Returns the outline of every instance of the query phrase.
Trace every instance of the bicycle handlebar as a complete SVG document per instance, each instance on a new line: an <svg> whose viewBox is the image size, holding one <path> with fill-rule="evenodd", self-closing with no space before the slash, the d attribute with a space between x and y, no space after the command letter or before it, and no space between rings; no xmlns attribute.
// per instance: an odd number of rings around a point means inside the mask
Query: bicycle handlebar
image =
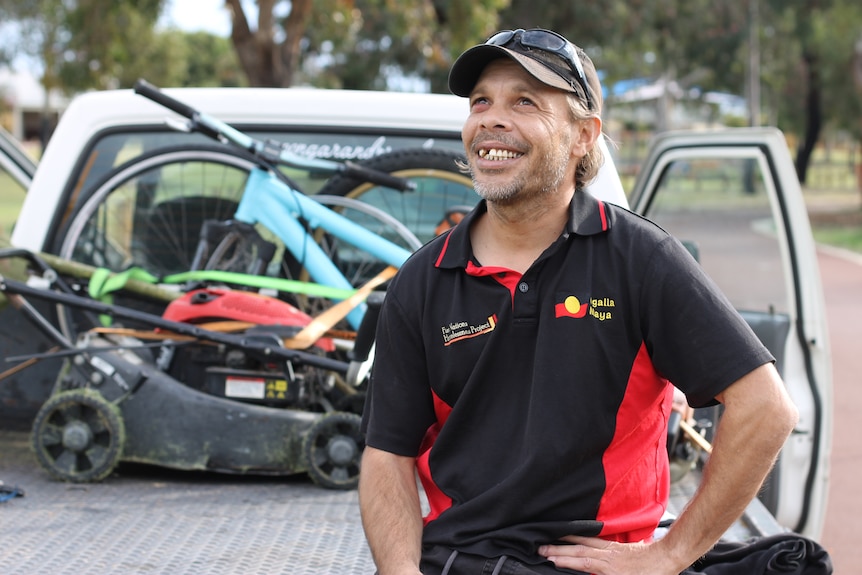
<svg viewBox="0 0 862 575"><path fill-rule="evenodd" d="M160 89L143 79L138 79L134 85L134 92L147 98L189 119L194 120L198 114L196 110L190 106L164 93Z"/></svg>
<svg viewBox="0 0 862 575"><path fill-rule="evenodd" d="M257 156L263 156L264 144L235 129L214 117L209 116L166 94L160 89L143 79L138 79L133 87L135 92L189 119L192 123L191 128L200 132L216 140L225 141L252 153ZM323 170L332 167L322 167Z"/></svg>
<svg viewBox="0 0 862 575"><path fill-rule="evenodd" d="M319 170L332 173L340 173L346 176L401 191L409 191L415 189L415 184L409 180L381 171L367 168L351 162L344 163L300 156L281 149L274 153L270 152L266 143L257 140L213 117L209 116L166 94L162 90L143 79L137 79L133 91L192 121L192 128L218 140L224 140L243 149L268 162L275 162L288 165L302 169Z"/></svg>

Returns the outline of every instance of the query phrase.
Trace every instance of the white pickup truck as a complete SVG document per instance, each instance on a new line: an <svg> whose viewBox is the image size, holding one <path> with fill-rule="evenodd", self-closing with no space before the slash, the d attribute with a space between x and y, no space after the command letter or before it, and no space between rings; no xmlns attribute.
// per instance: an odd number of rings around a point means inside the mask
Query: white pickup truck
<svg viewBox="0 0 862 575"><path fill-rule="evenodd" d="M778 367L802 417L760 499L763 513L751 508L752 524L767 521L763 531L787 528L817 539L820 534L825 511L832 403L830 356L824 306L814 245L802 196L783 135L767 128L664 134L654 142L634 188L625 192L611 160L591 189L592 193L646 215L685 242L778 359ZM124 162L161 146L194 146L208 140L203 136L171 130L164 121L173 114L129 90L83 94L70 104L35 170L9 143L0 146L0 195L14 194L17 187L28 191L10 239L13 246L54 254L94 256L84 263L111 266L110 258L99 259L83 237L70 241L64 233L107 174ZM461 150L460 126L467 113L467 102L455 96L296 89L178 89L165 92L250 134L292 143L294 151L319 157L364 160L383 152L413 147ZM27 425L51 389L59 364L48 361L4 379L0 385L0 421L12 426ZM45 341L14 309L2 310L0 358L47 348ZM469 189L453 197L428 194L426 207L436 218L450 205L476 202ZM141 187L125 204L129 221L163 195ZM120 236L108 238L115 246L129 240Z"/></svg>

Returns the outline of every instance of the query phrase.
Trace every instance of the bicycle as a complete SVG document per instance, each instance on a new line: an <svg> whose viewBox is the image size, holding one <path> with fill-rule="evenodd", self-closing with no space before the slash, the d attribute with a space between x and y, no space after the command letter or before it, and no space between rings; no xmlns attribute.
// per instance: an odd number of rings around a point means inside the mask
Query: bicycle
<svg viewBox="0 0 862 575"><path fill-rule="evenodd" d="M458 154L439 150L412 150L389 153L363 165L303 158L285 152L278 143L258 141L170 97L142 80L135 91L184 116L187 122L170 121L173 128L197 131L230 145L158 149L133 159L105 176L69 220L58 254L62 257L117 270L137 265L159 276L190 269L203 219L235 219L255 225L267 239L278 243L276 261L265 270L266 275L294 276L345 289L354 287L386 265L399 266L422 242L401 221L411 222L416 230L420 219L435 216L426 207L431 194L426 188L434 185L434 202L465 204L473 194L471 181L455 165ZM344 175L330 181L338 187L325 186L318 196L305 196L294 179L277 168L286 166L292 170ZM363 313L358 308L347 318L356 329ZM402 190L415 186L416 191L382 191L381 185ZM158 242L165 248L161 251L153 250ZM200 183L205 189L192 189Z"/></svg>

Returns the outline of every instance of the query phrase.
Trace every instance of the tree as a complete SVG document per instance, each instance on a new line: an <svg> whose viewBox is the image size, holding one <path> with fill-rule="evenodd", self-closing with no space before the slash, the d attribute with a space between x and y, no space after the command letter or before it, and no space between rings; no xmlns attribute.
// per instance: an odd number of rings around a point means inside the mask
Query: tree
<svg viewBox="0 0 862 575"><path fill-rule="evenodd" d="M18 23L23 41L19 49L42 63L42 83L47 92L58 87L69 93L90 89L102 89L131 85L136 76L144 72L155 80L164 80L176 74L178 67L170 56L176 47L171 45L174 38L157 34L154 26L165 0L125 0L121 1L99 0L5 0L0 7L0 16Z"/></svg>
<svg viewBox="0 0 862 575"><path fill-rule="evenodd" d="M237 55L229 39L204 32L185 33L178 31L171 32L178 35L185 45L185 52L184 56L185 68L178 85L183 86L222 86L231 87L245 85L246 80L240 69Z"/></svg>
<svg viewBox="0 0 862 575"><path fill-rule="evenodd" d="M791 102L802 105L788 119L796 128L801 137L798 140L795 163L798 180L805 184L808 166L823 127L820 67L821 58L814 36L814 21L829 0L798 0L791 2L780 0L771 0L766 3L777 21L781 21L791 29L791 37L797 43L796 82L802 90ZM803 121L798 123L797 118Z"/></svg>
<svg viewBox="0 0 862 575"><path fill-rule="evenodd" d="M300 42L311 15L312 4L311 0L291 0L288 16L278 19L274 13L278 0L258 0L258 17L256 29L252 29L244 10L241 0L226 0L231 13L232 21L231 39L250 86L290 87L300 58ZM278 25L282 28L282 38L276 37Z"/></svg>
<svg viewBox="0 0 862 575"><path fill-rule="evenodd" d="M231 37L250 85L289 86L298 83L357 89L387 87L387 78L416 76L430 81L431 91L444 91L448 67L460 51L495 29L497 11L508 4L508 0L400 0L294 0L290 3L278 0L258 0L257 27L252 28L240 0L227 0L233 23Z"/></svg>
<svg viewBox="0 0 862 575"><path fill-rule="evenodd" d="M862 6L857 2L840 2L832 9L816 20L814 32L815 41L822 56L821 78L824 88L822 92L822 108L824 112L826 126L850 134L862 150ZM862 192L862 158L856 158L857 182L860 192Z"/></svg>
<svg viewBox="0 0 862 575"><path fill-rule="evenodd" d="M146 75L157 83L170 83L182 69L182 63L173 58L172 54L182 49L175 35L159 35L154 28L164 0L127 0L120 2L100 0L78 0L74 4L62 3L66 11L63 21L64 31L67 35L63 47L63 57L59 66L59 75L66 90L105 89L131 86L139 76Z"/></svg>
<svg viewBox="0 0 862 575"><path fill-rule="evenodd" d="M178 30L157 30L154 25L164 5L164 0L78 0L74 2L63 0L0 0L0 17L17 22L24 44L15 46L19 51L39 60L42 65L42 84L48 90L59 88L70 94L90 89L129 88L141 76L161 86L208 86L213 85L236 86L245 82L238 70L237 56L228 40L204 32L188 33ZM9 52L11 46L0 46Z"/></svg>
<svg viewBox="0 0 862 575"><path fill-rule="evenodd" d="M666 88L659 110L659 129L670 127L669 117L672 100L667 91L672 84L679 84L683 89L696 88L702 90L721 89L742 90L742 66L736 67L745 33L745 12L735 0L686 0L609 0L601 2L537 2L533 0L512 0L511 6L500 15L504 27L522 27L525 22L540 22L543 27L551 28L572 39L587 52L603 75L603 84L607 90L619 81L641 78L660 79Z"/></svg>

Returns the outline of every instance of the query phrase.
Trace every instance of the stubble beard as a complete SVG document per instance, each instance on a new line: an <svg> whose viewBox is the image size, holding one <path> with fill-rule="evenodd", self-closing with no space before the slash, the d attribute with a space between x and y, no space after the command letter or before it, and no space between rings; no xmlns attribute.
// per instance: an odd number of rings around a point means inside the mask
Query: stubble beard
<svg viewBox="0 0 862 575"><path fill-rule="evenodd" d="M549 149L549 155L539 161L539 166L529 166L518 173L510 180L506 182L493 183L480 181L476 175L477 170L471 160L470 171L474 189L478 195L490 203L495 203L499 205L509 205L518 200L552 194L562 185L566 176L567 166L569 159L569 142L570 138L566 136L561 139L557 146ZM485 173L493 174L496 170L485 170ZM532 148L527 151L532 152Z"/></svg>

